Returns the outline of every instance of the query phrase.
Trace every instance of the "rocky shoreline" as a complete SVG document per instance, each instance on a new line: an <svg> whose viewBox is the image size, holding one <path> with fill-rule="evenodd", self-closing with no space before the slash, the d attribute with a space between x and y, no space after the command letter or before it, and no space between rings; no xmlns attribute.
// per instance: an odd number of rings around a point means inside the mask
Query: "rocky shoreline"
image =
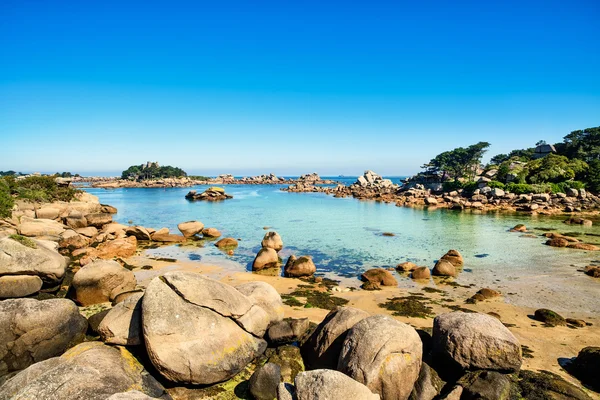
<svg viewBox="0 0 600 400"><path fill-rule="evenodd" d="M236 238L222 238L219 230L196 221L180 222L177 235L166 229L122 225L112 221L113 207L100 204L96 197L83 193L70 203L34 204L19 202L13 216L0 224L0 315L0 399L56 398L117 399L191 399L210 398L301 399L391 399L550 398L583 399L598 398L596 377L600 363L600 320L597 316L569 315L564 317L552 311L523 309L502 302L503 294L491 288L479 289L453 284L452 277L461 272L464 262L459 251L451 250L431 269L402 262L395 272L425 283L433 275L438 285L411 292L399 290L392 270L374 269L364 272L362 290L314 275L317 270L310 256L292 254L284 265L279 255L285 244L277 232L267 231L252 266L255 273L233 273L192 262L172 264L174 260L151 259L143 254L146 248L177 243L192 245L200 240L213 243L228 255L238 247ZM564 234L547 238L572 243ZM557 358L576 358L556 364ZM527 229L518 225L514 230L520 232Z"/></svg>
<svg viewBox="0 0 600 400"><path fill-rule="evenodd" d="M138 181L113 177L84 177L72 178L71 181L81 184L88 184L90 187L110 189L117 188L155 188L188 187L198 185L266 185L270 184L274 185L287 184L308 184L329 185L337 183L336 181L323 179L316 173L302 175L297 179L278 177L273 174L248 177L236 178L231 175L221 175L215 178L201 179L195 179L187 177L177 178L152 179Z"/></svg>
<svg viewBox="0 0 600 400"><path fill-rule="evenodd" d="M371 171L366 171L354 184L347 186L340 184L334 187L315 184L296 183L280 190L297 193L323 193L337 197L351 197L363 200L370 200L393 203L400 207L420 207L443 208L455 210L499 211L520 212L543 215L589 213L597 214L600 207L600 197L587 192L583 189L571 189L566 193L550 194L546 193L534 194L520 194L510 193L498 188L490 188L484 179L479 186L472 194L462 190L444 192L439 184L435 187L439 190L427 188L422 184L407 185L399 186Z"/></svg>

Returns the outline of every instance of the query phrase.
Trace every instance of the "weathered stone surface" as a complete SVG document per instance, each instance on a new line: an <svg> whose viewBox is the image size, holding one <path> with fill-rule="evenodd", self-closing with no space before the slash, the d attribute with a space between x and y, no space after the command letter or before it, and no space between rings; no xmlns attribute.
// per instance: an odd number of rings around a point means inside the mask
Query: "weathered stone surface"
<svg viewBox="0 0 600 400"><path fill-rule="evenodd" d="M104 225L112 223L112 215L108 213L93 213L91 214L87 214L85 217L89 226L94 226L98 228L102 227Z"/></svg>
<svg viewBox="0 0 600 400"><path fill-rule="evenodd" d="M417 265L411 262L405 262L398 264L396 267L397 270L403 272L408 272L412 271L418 267Z"/></svg>
<svg viewBox="0 0 600 400"><path fill-rule="evenodd" d="M228 237L220 240L215 243L215 246L221 249L223 249L234 248L238 246L238 242L237 240L233 238Z"/></svg>
<svg viewBox="0 0 600 400"><path fill-rule="evenodd" d="M461 378L458 382L463 388L461 399L468 400L491 400L508 399L509 397L511 386L511 380L505 375L495 371L484 371L471 372Z"/></svg>
<svg viewBox="0 0 600 400"><path fill-rule="evenodd" d="M117 257L127 258L132 256L136 254L137 248L137 239L133 236L125 238L120 238L102 243L96 248L98 257L104 259L111 259Z"/></svg>
<svg viewBox="0 0 600 400"><path fill-rule="evenodd" d="M15 400L45 399L62 400L82 399L91 400L104 400L114 394L134 389L156 398L168 399L163 387L151 376L146 372L141 364L124 348L109 347L99 342L85 342L74 347L61 356L52 358L35 364L15 375L0 387L0 398Z"/></svg>
<svg viewBox="0 0 600 400"><path fill-rule="evenodd" d="M132 391L123 392L114 394L107 398L107 400L158 400L158 398L148 396L142 392L135 390L130 390Z"/></svg>
<svg viewBox="0 0 600 400"><path fill-rule="evenodd" d="M102 340L106 343L110 344L125 345L137 345L141 344L141 310L143 293L136 293L113 307L106 315L98 326L98 331Z"/></svg>
<svg viewBox="0 0 600 400"><path fill-rule="evenodd" d="M316 271L316 267L311 256L301 256L296 259L295 256L290 256L284 268L284 275L287 277L299 277L312 276Z"/></svg>
<svg viewBox="0 0 600 400"><path fill-rule="evenodd" d="M234 288L223 283L206 278L198 274L182 272L171 272L151 280L143 297L142 314L143 335L150 359L159 372L171 381L194 384L210 384L229 379L239 372L251 361L265 350L266 342L261 339L269 323L269 317L264 310Z"/></svg>
<svg viewBox="0 0 600 400"><path fill-rule="evenodd" d="M257 281L253 282L248 282L235 287L239 292L246 296L255 304L261 307L267 314L270 320L270 324L272 324L282 320L284 316L284 312L283 303L280 295L274 287L265 282Z"/></svg>
<svg viewBox="0 0 600 400"><path fill-rule="evenodd" d="M188 238L193 236L199 233L201 233L204 227L204 224L198 221L189 221L178 224L178 228L184 236L184 237Z"/></svg>
<svg viewBox="0 0 600 400"><path fill-rule="evenodd" d="M464 260L461 254L456 250L449 250L445 255L441 257L441 260L444 260L449 262L456 267L462 267L464 263Z"/></svg>
<svg viewBox="0 0 600 400"><path fill-rule="evenodd" d="M252 267L253 271L259 271L266 268L270 268L277 267L279 263L279 259L276 250L269 248L262 248L257 254L253 262Z"/></svg>
<svg viewBox="0 0 600 400"><path fill-rule="evenodd" d="M0 299L24 297L36 293L41 289L43 282L38 276L30 275L7 275L5 276L0 276Z"/></svg>
<svg viewBox="0 0 600 400"><path fill-rule="evenodd" d="M167 243L174 243L185 242L186 238L185 237L181 235L171 234L162 234L156 233L152 235L152 240L156 242Z"/></svg>
<svg viewBox="0 0 600 400"><path fill-rule="evenodd" d="M86 319L80 315L78 309L74 303L67 299L55 299L40 301L32 299L11 299L0 302L0 376L13 371L23 369L34 363L62 354L69 347L83 341L87 325Z"/></svg>
<svg viewBox="0 0 600 400"><path fill-rule="evenodd" d="M211 227L207 228L204 228L202 231L202 235L205 237L212 238L216 238L221 236L221 232L218 229Z"/></svg>
<svg viewBox="0 0 600 400"><path fill-rule="evenodd" d="M251 377L249 381L249 387L251 395L257 400L274 400L277 396L277 389L281 381L281 371L278 365L271 363L267 363L256 370Z"/></svg>
<svg viewBox="0 0 600 400"><path fill-rule="evenodd" d="M62 236L61 240L59 242L59 248L69 250L67 251L72 251L86 247L90 244L90 240L88 238L73 231L66 231Z"/></svg>
<svg viewBox="0 0 600 400"><path fill-rule="evenodd" d="M123 267L116 261L99 260L83 266L74 276L72 283L74 290L74 299L83 306L112 301L118 294L135 289L137 283L134 274L130 271Z"/></svg>
<svg viewBox="0 0 600 400"><path fill-rule="evenodd" d="M457 275L457 272L455 267L453 264L446 260L440 259L435 265L432 271L432 275L437 276L451 276L453 277Z"/></svg>
<svg viewBox="0 0 600 400"><path fill-rule="evenodd" d="M147 240L147 241L151 240L151 236L147 229L145 227L141 226L129 226L125 231L127 236L135 236L137 240Z"/></svg>
<svg viewBox="0 0 600 400"><path fill-rule="evenodd" d="M67 265L65 258L55 251L51 250L37 241L33 241L35 248L24 245L17 241L7 237L0 240L0 275L38 275L44 282L55 284L61 281L65 273Z"/></svg>
<svg viewBox="0 0 600 400"><path fill-rule="evenodd" d="M378 394L373 394L369 388L344 374L334 370L319 369L315 370L299 373L295 380L295 385L297 400L337 400L342 399L365 400L376 400L380 398Z"/></svg>
<svg viewBox="0 0 600 400"><path fill-rule="evenodd" d="M97 228L93 227L83 227L75 230L75 231L81 235L91 238L97 235L99 233L98 232Z"/></svg>
<svg viewBox="0 0 600 400"><path fill-rule="evenodd" d="M291 343L300 340L306 333L310 325L310 321L306 318L295 319L291 318L273 324L268 330L268 334L269 342L275 344L275 345Z"/></svg>
<svg viewBox="0 0 600 400"><path fill-rule="evenodd" d="M36 218L41 219L48 219L53 220L57 218L58 218L61 213L62 210L60 208L51 206L45 206L35 210L35 212Z"/></svg>
<svg viewBox="0 0 600 400"><path fill-rule="evenodd" d="M364 272L361 276L362 281L367 281L379 284L385 286L397 286L398 282L390 272L384 269L380 268L374 268Z"/></svg>
<svg viewBox="0 0 600 400"><path fill-rule="evenodd" d="M409 398L411 400L433 400L440 392L444 386L444 382L439 377L436 371L432 369L429 365L424 362L423 361L419 374Z"/></svg>
<svg viewBox="0 0 600 400"><path fill-rule="evenodd" d="M350 307L343 307L330 312L317 327L310 337L301 348L302 353L305 363L312 369L320 368L333 369L337 368L338 361L342 346L348 332L356 323L368 317L368 313L362 310Z"/></svg>
<svg viewBox="0 0 600 400"><path fill-rule="evenodd" d="M417 280L426 280L430 279L431 275L429 268L425 267L416 267L411 273L411 278Z"/></svg>
<svg viewBox="0 0 600 400"><path fill-rule="evenodd" d="M20 235L32 237L43 236L58 236L64 232L66 228L64 225L56 221L49 219L35 219L23 216L21 219L21 223L18 227L18 231Z"/></svg>
<svg viewBox="0 0 600 400"><path fill-rule="evenodd" d="M278 233L273 231L271 231L266 233L261 243L262 247L267 248L271 248L277 251L280 251L283 247L283 243L282 239Z"/></svg>
<svg viewBox="0 0 600 400"><path fill-rule="evenodd" d="M476 313L453 312L436 316L434 321L433 334L433 356L448 368L479 369L495 370L505 372L514 372L519 370L522 362L521 347L518 341L510 331L497 319L486 314Z"/></svg>
<svg viewBox="0 0 600 400"><path fill-rule="evenodd" d="M378 315L363 319L351 328L343 344L338 363L338 370L365 385L373 392L379 394L382 398L404 400L408 398L419 375L422 361L422 342L415 329L388 316Z"/></svg>
<svg viewBox="0 0 600 400"><path fill-rule="evenodd" d="M78 229L87 227L88 223L86 218L85 218L84 214L79 211L74 210L69 213L69 214L64 220L65 224L69 227L73 229Z"/></svg>

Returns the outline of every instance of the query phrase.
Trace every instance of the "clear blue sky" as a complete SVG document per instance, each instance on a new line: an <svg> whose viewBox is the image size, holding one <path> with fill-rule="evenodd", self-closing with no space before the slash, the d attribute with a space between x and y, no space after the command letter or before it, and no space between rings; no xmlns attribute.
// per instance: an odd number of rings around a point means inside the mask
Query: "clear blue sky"
<svg viewBox="0 0 600 400"><path fill-rule="evenodd" d="M387 175L409 175L439 152L485 140L493 144L488 156L533 145L539 139L556 142L573 130L600 125L600 4L599 0L543 1L282 1L53 1L3 0L0 9L0 170L113 174L148 160L181 167L189 172L201 174L231 173L238 174L269 173L288 175L315 171L323 174L357 174L368 168Z"/></svg>

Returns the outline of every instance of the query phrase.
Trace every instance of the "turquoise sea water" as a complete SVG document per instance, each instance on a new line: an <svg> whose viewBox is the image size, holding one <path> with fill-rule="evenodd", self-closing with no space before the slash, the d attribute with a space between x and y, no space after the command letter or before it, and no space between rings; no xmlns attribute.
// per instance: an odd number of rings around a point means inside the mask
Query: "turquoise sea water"
<svg viewBox="0 0 600 400"><path fill-rule="evenodd" d="M523 223L539 235L547 228L567 232L600 234L599 227L568 226L562 223L563 218L536 217L493 213L482 214L435 209L416 209L369 201L361 201L351 198L335 198L323 194L282 192L281 186L265 185L226 185L225 190L235 198L222 202L189 202L183 197L191 188L151 189L85 189L100 198L100 202L115 206L120 212L113 218L119 222L156 228L167 227L178 234L177 223L190 220L200 220L208 227L216 227L226 236L242 239L234 256L226 256L208 242L204 247L184 250L174 246L153 250L154 254L214 264L234 262L240 271L248 270L268 226L283 237L285 247L281 254L284 259L290 254L313 256L319 274L354 278L367 268L395 266L399 262L410 261L431 267L448 249L458 249L465 258L464 270L457 279L457 283L500 288L505 293L513 293L508 300L523 305L553 307L557 309L600 313L600 304L588 300L598 295L598 283L577 270L599 258L594 252L552 248L544 245L545 237L528 238L508 231L514 224ZM405 276L397 275L401 287L412 287L418 285ZM395 233L393 237L382 236L383 232ZM202 192L206 186L191 187ZM585 241L593 241L597 237L589 236Z"/></svg>

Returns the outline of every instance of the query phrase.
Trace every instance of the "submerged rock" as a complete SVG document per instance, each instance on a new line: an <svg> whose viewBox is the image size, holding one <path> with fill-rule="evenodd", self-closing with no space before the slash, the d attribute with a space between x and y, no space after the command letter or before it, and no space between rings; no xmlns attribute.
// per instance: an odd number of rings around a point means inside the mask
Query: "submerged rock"
<svg viewBox="0 0 600 400"><path fill-rule="evenodd" d="M238 241L235 239L230 237L226 237L216 242L214 245L220 249L232 249L238 246Z"/></svg>

